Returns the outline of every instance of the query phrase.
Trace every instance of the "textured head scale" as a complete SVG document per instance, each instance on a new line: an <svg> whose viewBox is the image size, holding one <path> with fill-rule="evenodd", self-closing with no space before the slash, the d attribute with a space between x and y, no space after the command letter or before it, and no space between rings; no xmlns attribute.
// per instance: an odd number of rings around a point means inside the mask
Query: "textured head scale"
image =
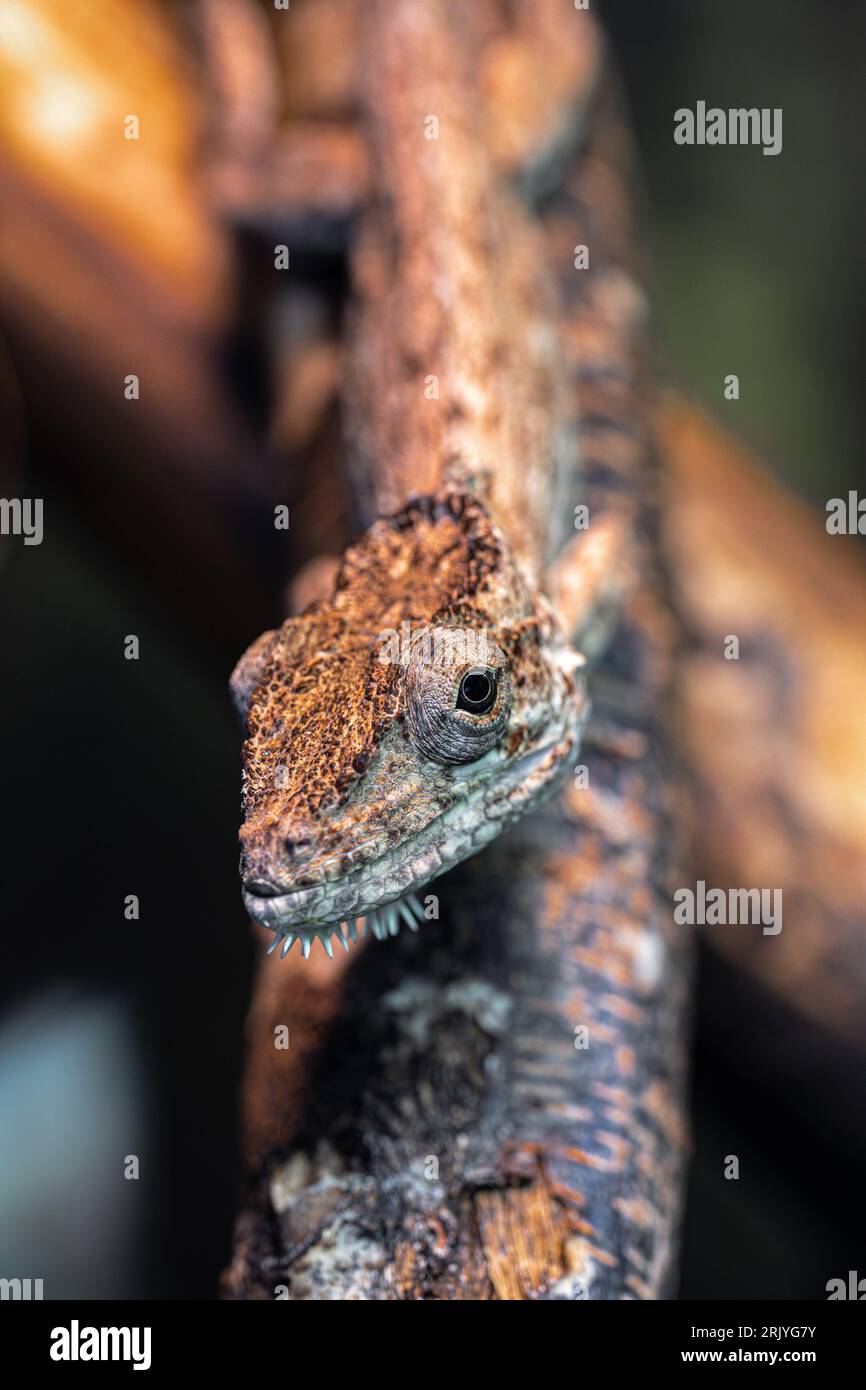
<svg viewBox="0 0 866 1390"><path fill-rule="evenodd" d="M376 523L345 555L332 595L258 640L243 657L231 680L235 699L247 722L244 762L243 876L246 906L256 920L279 933L329 934L334 925L392 903L473 852L538 799L570 762L585 711L583 691L572 675L574 662L543 602L530 595L510 551L480 502L464 492L413 499L403 512Z"/></svg>

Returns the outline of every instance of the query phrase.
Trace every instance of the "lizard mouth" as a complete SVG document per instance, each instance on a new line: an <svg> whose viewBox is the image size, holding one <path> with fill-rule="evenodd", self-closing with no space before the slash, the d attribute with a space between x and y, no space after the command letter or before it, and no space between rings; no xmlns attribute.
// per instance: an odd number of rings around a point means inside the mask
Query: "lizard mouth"
<svg viewBox="0 0 866 1390"><path fill-rule="evenodd" d="M378 939L397 934L400 918L408 922L408 912L416 926L425 916L417 899L403 913L399 909L426 883L450 866L434 848L427 848L407 859L407 846L398 844L367 865L360 865L338 879L273 895L244 890L243 899L247 911L256 923L276 933L271 949L278 944L278 938L293 937L281 954L286 955L295 937L300 938L303 956L309 955L309 943L318 936L329 953L328 944L333 934L346 945L343 929L350 940L356 940L365 918ZM431 828L444 819L444 814L431 824Z"/></svg>
<svg viewBox="0 0 866 1390"><path fill-rule="evenodd" d="M282 943L281 956L285 956L298 939L305 959L317 937L330 957L333 937L345 948L363 931L365 920L378 940L398 933L401 921L416 931L426 914L415 894L441 874L478 851L505 827L555 786L570 766L570 757L578 743L577 732L571 732L524 755L485 789L481 802L457 802L432 819L412 841L398 842L366 863L358 865L337 879L275 893L270 885L256 883L243 889L244 907L255 922L275 934L270 952Z"/></svg>
<svg viewBox="0 0 866 1390"><path fill-rule="evenodd" d="M368 911L357 919L353 917L327 926L307 925L291 930L287 927L273 926L274 939L267 952L271 954L279 945L281 958L286 956L296 940L300 941L303 958L308 959L313 941L318 939L329 957L333 958L333 940L336 939L348 952L350 941L356 943L368 925L376 939L381 940L399 934L401 919L413 932L417 932L425 916L425 909L413 892L392 902Z"/></svg>

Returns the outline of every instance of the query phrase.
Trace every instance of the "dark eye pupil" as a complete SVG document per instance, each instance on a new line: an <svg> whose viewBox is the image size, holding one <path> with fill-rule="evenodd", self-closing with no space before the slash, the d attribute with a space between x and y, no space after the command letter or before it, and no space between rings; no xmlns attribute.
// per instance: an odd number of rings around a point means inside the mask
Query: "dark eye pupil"
<svg viewBox="0 0 866 1390"><path fill-rule="evenodd" d="M477 714L486 713L494 704L496 696L496 679L493 673L474 671L466 674L461 683L456 707Z"/></svg>
<svg viewBox="0 0 866 1390"><path fill-rule="evenodd" d="M482 674L471 674L465 678L462 684L462 693L467 702L477 704L482 703L489 695L491 688L489 678Z"/></svg>

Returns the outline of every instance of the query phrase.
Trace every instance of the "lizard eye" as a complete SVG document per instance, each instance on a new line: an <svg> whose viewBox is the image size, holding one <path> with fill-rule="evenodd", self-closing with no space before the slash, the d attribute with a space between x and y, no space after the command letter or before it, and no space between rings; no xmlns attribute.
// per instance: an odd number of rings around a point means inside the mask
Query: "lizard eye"
<svg viewBox="0 0 866 1390"><path fill-rule="evenodd" d="M461 681L455 707L477 715L487 714L496 701L498 678L498 673L492 669L479 668L466 673Z"/></svg>
<svg viewBox="0 0 866 1390"><path fill-rule="evenodd" d="M409 733L425 756L441 764L469 763L480 758L500 741L508 725L511 706L511 681L504 653L487 642L487 663L467 665L465 633L456 628L451 644L443 642L431 656L419 646L409 661L406 680L406 713Z"/></svg>

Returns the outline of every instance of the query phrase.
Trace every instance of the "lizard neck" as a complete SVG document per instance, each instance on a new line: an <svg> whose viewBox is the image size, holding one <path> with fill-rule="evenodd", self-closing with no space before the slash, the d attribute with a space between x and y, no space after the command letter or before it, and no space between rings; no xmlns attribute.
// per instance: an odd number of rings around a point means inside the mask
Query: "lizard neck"
<svg viewBox="0 0 866 1390"><path fill-rule="evenodd" d="M494 173L476 95L478 45L471 41L471 6L458 43L443 0L394 0L370 5L367 38L371 51L366 100L375 197L362 226L353 259L356 305L349 359L347 400L354 483L362 520L398 510L410 495L457 488L477 496L503 530L529 579L536 582L544 562L564 408L554 289L545 274L545 257L534 223Z"/></svg>

